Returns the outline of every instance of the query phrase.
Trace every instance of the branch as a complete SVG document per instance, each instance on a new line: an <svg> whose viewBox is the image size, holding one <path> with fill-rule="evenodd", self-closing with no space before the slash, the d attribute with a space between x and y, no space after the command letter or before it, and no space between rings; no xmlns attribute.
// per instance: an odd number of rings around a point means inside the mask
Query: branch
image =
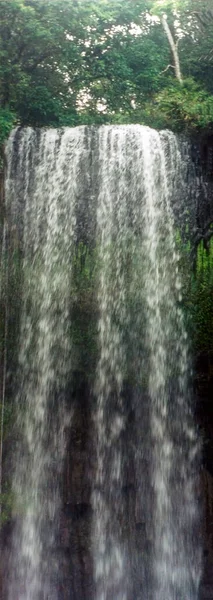
<svg viewBox="0 0 213 600"><path fill-rule="evenodd" d="M166 72L167 72L168 69L171 68L175 69L174 65L169 64L168 66L167 64L167 66L164 70L160 72L160 75Z"/></svg>

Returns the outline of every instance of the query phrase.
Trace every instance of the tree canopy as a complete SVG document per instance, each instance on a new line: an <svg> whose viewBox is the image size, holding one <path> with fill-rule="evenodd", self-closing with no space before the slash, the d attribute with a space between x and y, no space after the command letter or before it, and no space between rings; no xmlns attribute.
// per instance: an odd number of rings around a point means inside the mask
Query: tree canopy
<svg viewBox="0 0 213 600"><path fill-rule="evenodd" d="M85 0L0 0L0 144L13 123L27 124L35 126L54 126L75 125L83 123L128 122L138 122L159 127L167 126L178 131L213 127L213 79L212 75L213 57L213 10L210 0L160 0Z"/></svg>

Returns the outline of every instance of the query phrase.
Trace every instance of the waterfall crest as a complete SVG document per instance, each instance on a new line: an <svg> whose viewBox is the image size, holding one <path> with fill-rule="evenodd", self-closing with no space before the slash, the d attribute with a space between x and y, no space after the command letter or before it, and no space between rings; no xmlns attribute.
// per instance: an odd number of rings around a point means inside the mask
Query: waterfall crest
<svg viewBox="0 0 213 600"><path fill-rule="evenodd" d="M173 205L180 195L187 194L186 161L181 152L181 143L170 131L158 132L139 125L53 130L16 129L12 134L7 145L6 211L9 230L10 260L12 265L18 252L20 282L17 359L12 393L16 408L16 446L13 459L14 526L8 580L8 600L56 600L76 597L71 586L64 596L62 560L59 552L60 520L63 509L63 476L67 442L75 408L72 398L74 372L79 360L73 326L73 306L82 302L81 292L76 287L76 248L87 247L95 263L94 304L87 310L96 314L95 345L95 367L92 373L81 374L90 384L89 408L91 416L94 451L94 464L91 480L91 552L93 564L93 599L103 600L197 600L201 566L200 549L196 537L199 527L199 509L196 490L199 447L191 409L190 378L191 366L183 315L179 258L176 246ZM85 295L89 297L90 281Z"/></svg>

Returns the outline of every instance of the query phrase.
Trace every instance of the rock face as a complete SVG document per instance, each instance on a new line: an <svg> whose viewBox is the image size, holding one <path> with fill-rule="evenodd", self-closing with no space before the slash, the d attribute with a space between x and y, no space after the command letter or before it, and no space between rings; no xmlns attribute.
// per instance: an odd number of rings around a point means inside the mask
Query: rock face
<svg viewBox="0 0 213 600"><path fill-rule="evenodd" d="M79 160L79 148L77 144L74 155L80 162L75 166L74 181L78 170L79 182L76 190L75 243L80 250L74 266L74 302L68 307L75 326L71 334L74 341L72 382L68 381L60 394L65 405L72 408L72 421L64 425L65 452L62 472L60 476L60 495L62 499L55 537L56 553L59 558L58 582L53 582L54 591L51 600L95 600L96 596L94 580L94 551L92 547L91 532L94 527L94 503L92 498L96 470L97 454L96 401L94 389L94 374L97 361L97 323L100 311L97 301L96 287L97 281L94 276L92 286L88 285L87 270L93 275L92 268L88 262L96 251L94 241L97 235L97 224L94 217L97 209L97 200L99 183L97 169L97 130L92 130L92 135L85 134L83 151ZM136 466L134 442L141 437L140 423L147 424L149 419L149 397L144 394L142 408L138 400L139 392L134 379L130 381L125 377L122 395L122 409L125 415L125 428L119 439L125 459L123 467L122 488L117 494L122 498L123 511L120 515L114 505L114 511L121 521L122 536L121 545L127 546L131 564L132 584L128 591L128 600L139 600L142 594L148 600L152 598L149 594L150 564L153 559L153 540L152 523L148 522L148 515L153 502L153 491L149 483L150 456L149 443L143 445L144 453ZM20 268L23 257L23 249L19 243L23 237L23 219L19 218L17 227L9 227L8 245L10 249L10 280L7 299L2 295L1 314L4 323L8 305L7 325L9 341L7 348L7 391L6 424L4 444L4 489L6 493L5 522L2 527L1 542L4 578L2 590L2 600L15 600L14 596L8 595L8 562L11 546L11 531L15 528L8 507L7 489L13 462L10 449L14 444L14 437L19 442L17 429L13 427L13 410L11 403L15 393L17 366L17 349L20 327L20 317L22 300L23 274ZM183 240L190 240L194 249L201 238L208 246L213 219L213 141L210 137L194 141L192 147L193 165L191 162L188 143L182 143L181 151L186 161L184 178L188 179L188 194L174 194L173 205L176 227L181 230ZM205 521L203 537L205 541L204 560L205 570L200 599L212 598L213 546L212 517L213 512L211 451L213 424L209 391L212 383L209 367L205 399L199 396L197 406L197 421L209 443L204 446L204 467L201 486L205 502ZM130 185L129 192L129 219L140 235L140 214L134 222ZM19 130L14 141L16 148L14 155L18 162L18 146L23 134ZM22 209L22 181L16 190L21 215ZM2 336L3 340L1 362L3 372L6 347L3 328ZM32 167L32 145L26 159ZM36 133L34 142L38 152L40 134ZM70 175L66 161L63 168L69 182ZM57 319L61 318L60 303L56 304ZM84 253L84 246L90 246L89 260ZM113 174L113 191L117 197L116 179ZM114 597L104 596L107 600L120 598L114 588ZM138 345L135 351L132 340L132 351L135 358L140 349ZM198 358L197 368L202 373L202 359ZM50 600L45 594L32 599ZM137 469L143 472L143 484L137 474ZM87 176L91 169L94 185L91 191L91 177ZM40 224L37 233L43 244ZM147 500L143 505L140 500L142 494ZM44 219L48 218L43 204ZM132 179L130 171L126 184ZM7 218L14 220L9 211ZM70 146L69 150L71 156L74 148ZM135 366L131 364L131 377ZM29 297L28 316L31 309ZM145 481L147 491L142 490ZM112 411L117 411L112 402ZM38 159L34 167L40 166ZM186 218L188 226L186 231L185 225ZM115 219L121 216L116 213ZM137 317L136 310L133 322ZM55 185L59 185L56 177ZM44 444L48 443L44 436ZM91 305L93 316L91 320Z"/></svg>

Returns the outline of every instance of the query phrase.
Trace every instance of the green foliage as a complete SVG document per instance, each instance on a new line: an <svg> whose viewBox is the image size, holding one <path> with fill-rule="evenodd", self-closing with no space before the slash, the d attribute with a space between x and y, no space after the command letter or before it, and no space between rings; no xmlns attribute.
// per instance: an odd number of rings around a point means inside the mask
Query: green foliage
<svg viewBox="0 0 213 600"><path fill-rule="evenodd" d="M196 273L192 279L191 286L192 307L194 328L194 340L196 351L204 354L210 357L213 365L213 238L211 238L208 248L205 248L203 242L200 243L197 250L197 256Z"/></svg>
<svg viewBox="0 0 213 600"><path fill-rule="evenodd" d="M197 247L196 262L194 269L192 268L191 255L191 250L189 242L183 243L182 236L177 231L177 243L180 254L180 266L183 285L183 306L186 322L190 335L193 356L196 369L196 380L197 388L201 393L205 393L204 390L208 390L208 382L213 376L213 238L211 238L207 247L202 240Z"/></svg>
<svg viewBox="0 0 213 600"><path fill-rule="evenodd" d="M151 12L156 15L160 15L163 13L167 13L171 11L175 11L176 12L180 11L181 12L185 10L189 7L189 0L156 0L150 4L152 4Z"/></svg>
<svg viewBox="0 0 213 600"><path fill-rule="evenodd" d="M97 354L97 323L96 319L97 311L97 302L95 292L97 281L98 251L96 246L93 250L81 241L76 247L73 262L72 288L71 301L71 330L70 335L75 349L73 355L76 364L73 363L73 370L83 371L87 377L91 378L93 376Z"/></svg>
<svg viewBox="0 0 213 600"><path fill-rule="evenodd" d="M75 80L75 95L70 88L73 84L73 78L80 74L82 60L80 46L85 36L85 31L83 27L83 17L79 24L74 2L63 0L62 7L53 0L12 0L6 1L0 0L0 56L1 60L0 81L1 107L8 106L17 113L22 124L42 125L59 124L62 111L66 115L73 110L74 99L80 83Z"/></svg>
<svg viewBox="0 0 213 600"><path fill-rule="evenodd" d="M213 19L205 17L210 10L208 4L202 8L200 1L196 0L192 8L188 0L139 0L134 3L130 0L60 0L0 0L0 145L6 137L14 122L36 126L56 126L114 122L141 122L158 127L167 126L176 130L209 127L212 122L212 49ZM179 40L178 50L184 81L182 88L176 83L170 48L160 20L151 18L156 11L160 15L165 11L175 43Z"/></svg>
<svg viewBox="0 0 213 600"><path fill-rule="evenodd" d="M2 169L4 162L3 145L16 121L16 117L14 113L10 110L7 108L1 108L0 106L0 173Z"/></svg>
<svg viewBox="0 0 213 600"><path fill-rule="evenodd" d="M7 489L2 493L0 495L0 504L1 508L0 517L0 526L4 525L4 523L6 523L10 520L13 507L14 503L14 498L12 493L11 490Z"/></svg>
<svg viewBox="0 0 213 600"><path fill-rule="evenodd" d="M0 108L0 146L3 144L8 135L16 120L16 115L7 108Z"/></svg>
<svg viewBox="0 0 213 600"><path fill-rule="evenodd" d="M209 128L213 128L213 98L204 90L192 79L185 79L181 87L178 82L170 81L169 85L162 90L158 95L157 93L155 100L156 104L152 106L152 115L159 125L163 127L169 127L177 131L185 130L189 131L193 129Z"/></svg>

